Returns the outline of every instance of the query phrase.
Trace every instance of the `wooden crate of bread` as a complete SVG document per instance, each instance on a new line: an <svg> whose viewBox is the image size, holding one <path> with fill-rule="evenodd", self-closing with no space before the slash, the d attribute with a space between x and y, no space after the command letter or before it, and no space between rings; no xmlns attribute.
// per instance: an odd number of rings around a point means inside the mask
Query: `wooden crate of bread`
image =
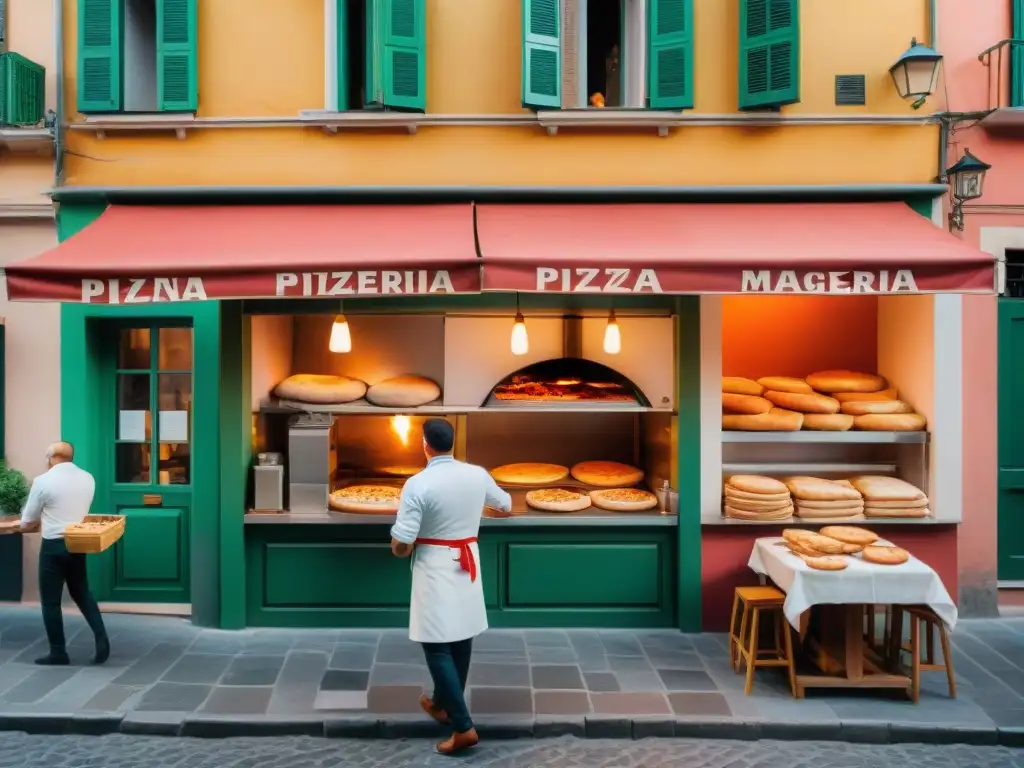
<svg viewBox="0 0 1024 768"><path fill-rule="evenodd" d="M82 523L69 526L65 529L64 537L67 550L72 553L89 554L101 553L109 548L124 535L126 516L108 515L88 515Z"/></svg>

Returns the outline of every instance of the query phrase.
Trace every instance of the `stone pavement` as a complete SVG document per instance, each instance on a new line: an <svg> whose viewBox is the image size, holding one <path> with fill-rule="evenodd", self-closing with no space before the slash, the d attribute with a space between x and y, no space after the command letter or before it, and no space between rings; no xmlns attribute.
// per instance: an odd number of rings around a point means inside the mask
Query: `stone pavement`
<svg viewBox="0 0 1024 768"><path fill-rule="evenodd" d="M944 673L926 673L921 704L915 706L896 694L810 691L805 701L792 700L781 671L759 671L752 696L743 695L741 678L730 670L724 635L686 635L671 631L528 630L487 632L477 640L469 684L469 703L482 731L492 737L579 735L592 738L693 737L835 740L866 742L953 742L1024 745L1024 619L962 621L953 635L959 699L947 698ZM107 615L114 655L104 667L81 666L92 656L92 639L80 616L66 615L73 667L39 668L30 663L47 648L37 609L0 607L0 730L209 736L314 735L365 737L434 737L440 730L420 713L416 698L430 682L421 651L401 630L200 630L180 618Z"/></svg>
<svg viewBox="0 0 1024 768"><path fill-rule="evenodd" d="M425 740L325 740L305 737L174 740L140 736L32 736L10 733L0 735L0 768L79 768L86 765L107 768L247 768L258 766L297 768L434 768L456 764L492 768L775 768L780 765L789 768L877 768L881 766L914 766L918 768L948 768L953 765L974 768L1024 768L1024 750L1001 747L842 744L823 742L788 743L775 741L745 742L688 739L647 739L637 742L562 738L485 743L456 759L433 754L433 743Z"/></svg>

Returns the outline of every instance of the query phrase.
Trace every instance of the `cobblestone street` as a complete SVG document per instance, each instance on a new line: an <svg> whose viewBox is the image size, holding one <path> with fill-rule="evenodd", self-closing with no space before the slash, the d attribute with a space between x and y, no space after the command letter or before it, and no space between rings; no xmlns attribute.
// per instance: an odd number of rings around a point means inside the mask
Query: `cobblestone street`
<svg viewBox="0 0 1024 768"><path fill-rule="evenodd" d="M487 742L454 762L491 768L683 768L756 768L761 766L871 768L888 765L913 765L917 768L968 766L975 768L1010 768L1024 765L1024 750L996 747L901 745L884 746L822 742L731 741L652 739L635 742L569 739L531 740ZM100 737L76 736L30 736L18 733L0 733L0 768L81 768L97 766L104 768L251 768L256 765L266 768L423 768L453 764L453 760L432 753L432 742L423 740L362 741L303 738L201 740L115 735Z"/></svg>

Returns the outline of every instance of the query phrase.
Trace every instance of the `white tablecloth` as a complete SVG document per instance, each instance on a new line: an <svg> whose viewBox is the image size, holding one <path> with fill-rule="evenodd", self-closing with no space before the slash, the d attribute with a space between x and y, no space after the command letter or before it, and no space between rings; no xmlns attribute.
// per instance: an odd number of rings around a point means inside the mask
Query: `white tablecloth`
<svg viewBox="0 0 1024 768"><path fill-rule="evenodd" d="M794 627L798 627L800 616L813 605L828 604L929 605L951 631L957 620L957 609L940 579L933 569L911 555L909 562L896 566L879 565L865 562L856 555L848 556L848 567L840 571L827 571L812 569L798 556L790 552L780 537L756 539L748 564L756 573L767 576L787 594L783 613Z"/></svg>

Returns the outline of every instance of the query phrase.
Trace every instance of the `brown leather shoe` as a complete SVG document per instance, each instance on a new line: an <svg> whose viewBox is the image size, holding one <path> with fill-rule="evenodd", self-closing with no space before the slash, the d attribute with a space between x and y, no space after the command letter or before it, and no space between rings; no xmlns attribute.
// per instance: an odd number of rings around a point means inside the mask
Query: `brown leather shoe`
<svg viewBox="0 0 1024 768"><path fill-rule="evenodd" d="M447 740L437 743L437 751L441 754L450 755L477 745L479 741L479 737L475 728L472 728L465 732L456 732Z"/></svg>
<svg viewBox="0 0 1024 768"><path fill-rule="evenodd" d="M435 705L431 698L422 693L419 700L419 704L425 713L440 724L448 724L449 720L447 713L442 707Z"/></svg>

